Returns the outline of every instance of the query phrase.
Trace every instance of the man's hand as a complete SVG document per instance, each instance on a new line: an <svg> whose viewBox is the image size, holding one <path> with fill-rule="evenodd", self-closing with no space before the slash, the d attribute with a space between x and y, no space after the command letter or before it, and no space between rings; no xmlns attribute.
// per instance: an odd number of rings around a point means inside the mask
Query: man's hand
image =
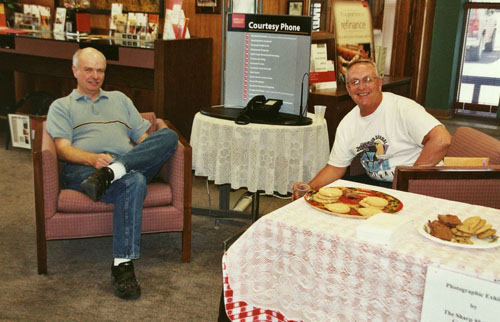
<svg viewBox="0 0 500 322"><path fill-rule="evenodd" d="M109 164L113 159L114 158L110 155L106 153L101 153L99 154L94 154L94 159L92 163L92 166L97 169L99 169L108 166Z"/></svg>
<svg viewBox="0 0 500 322"><path fill-rule="evenodd" d="M299 199L298 190L297 192L297 187L301 184L306 184L303 182L299 182L295 183L293 187L293 191L291 199L293 201L297 199Z"/></svg>
<svg viewBox="0 0 500 322"><path fill-rule="evenodd" d="M94 168L99 169L109 165L112 160L112 156L106 153L102 153L98 154L89 152L76 148L71 145L71 141L61 138L56 138L55 141L56 149L58 157L59 158L65 161L72 163L87 165L93 166Z"/></svg>

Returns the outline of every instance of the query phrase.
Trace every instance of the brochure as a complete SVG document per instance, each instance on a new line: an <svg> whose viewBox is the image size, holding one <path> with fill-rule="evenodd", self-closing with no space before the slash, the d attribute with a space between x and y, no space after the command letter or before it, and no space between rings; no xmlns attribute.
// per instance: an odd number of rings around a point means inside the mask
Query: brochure
<svg viewBox="0 0 500 322"><path fill-rule="evenodd" d="M112 3L111 8L111 15L110 26L110 30L117 30L117 26L116 24L117 20L117 16L122 14L123 3Z"/></svg>
<svg viewBox="0 0 500 322"><path fill-rule="evenodd" d="M54 33L63 33L64 31L66 15L66 8L61 7L57 7L59 8L56 8L55 20L53 29Z"/></svg>
<svg viewBox="0 0 500 322"><path fill-rule="evenodd" d="M12 142L12 146L17 147L31 149L31 137L30 120L28 115L12 114L8 114L9 123Z"/></svg>

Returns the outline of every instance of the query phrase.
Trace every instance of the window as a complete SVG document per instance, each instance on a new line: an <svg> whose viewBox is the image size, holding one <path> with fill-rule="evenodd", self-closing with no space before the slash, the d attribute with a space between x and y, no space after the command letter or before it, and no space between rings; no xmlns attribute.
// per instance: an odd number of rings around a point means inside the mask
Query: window
<svg viewBox="0 0 500 322"><path fill-rule="evenodd" d="M500 99L500 0L478 1L470 0L465 6L464 32L462 46L462 59L459 71L459 76L454 108L456 113L495 117L497 112Z"/></svg>

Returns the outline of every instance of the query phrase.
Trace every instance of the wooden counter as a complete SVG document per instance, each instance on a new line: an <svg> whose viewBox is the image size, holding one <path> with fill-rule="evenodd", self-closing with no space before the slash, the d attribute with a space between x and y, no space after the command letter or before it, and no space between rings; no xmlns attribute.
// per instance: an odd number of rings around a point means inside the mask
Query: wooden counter
<svg viewBox="0 0 500 322"><path fill-rule="evenodd" d="M317 90L309 93L308 102L308 112L314 112L314 105L326 105L327 107L325 117L328 127L330 148L332 147L335 137L335 133L338 125L344 116L356 105L349 95L344 85L340 85L335 89ZM409 98L411 83L411 77L402 77L384 76L382 90L388 92L392 92Z"/></svg>

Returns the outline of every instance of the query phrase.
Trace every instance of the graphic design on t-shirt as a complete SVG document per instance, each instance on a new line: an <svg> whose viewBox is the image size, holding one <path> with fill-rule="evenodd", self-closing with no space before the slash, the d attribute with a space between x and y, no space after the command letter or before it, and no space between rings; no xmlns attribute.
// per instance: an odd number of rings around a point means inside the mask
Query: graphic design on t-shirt
<svg viewBox="0 0 500 322"><path fill-rule="evenodd" d="M369 176L374 178L381 179L392 174L391 169L389 162L390 155L387 154L388 149L389 145L384 137L380 135L377 135L369 141L361 143L357 148L356 146L357 155L360 156L361 163L367 172Z"/></svg>

